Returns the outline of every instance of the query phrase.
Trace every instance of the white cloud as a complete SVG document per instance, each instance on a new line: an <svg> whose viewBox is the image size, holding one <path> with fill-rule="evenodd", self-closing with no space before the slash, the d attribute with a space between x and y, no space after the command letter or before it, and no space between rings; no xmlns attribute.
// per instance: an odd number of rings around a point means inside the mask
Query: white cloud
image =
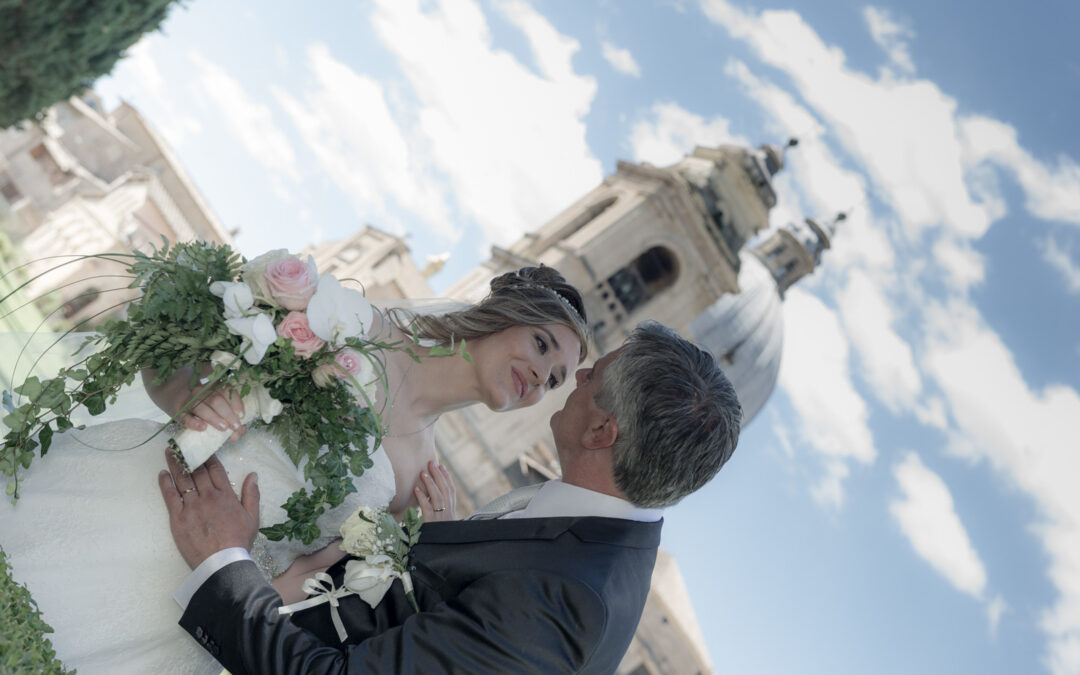
<svg viewBox="0 0 1080 675"><path fill-rule="evenodd" d="M602 54L604 59L618 72L637 78L641 75L640 68L630 51L627 49L617 47L608 41L602 42Z"/></svg>
<svg viewBox="0 0 1080 675"><path fill-rule="evenodd" d="M824 474L818 482L811 487L811 495L820 506L826 507L838 510L843 506L844 498L844 482L850 474L850 470L846 462L835 460L825 460L824 465Z"/></svg>
<svg viewBox="0 0 1080 675"><path fill-rule="evenodd" d="M795 12L745 12L722 0L701 0L702 8L713 21L749 44L762 60L786 73L807 109L863 168L871 181L868 191L894 207L901 228L884 221L897 257L895 271L862 264L877 284L892 284L904 305L921 314L906 319L919 326L921 342L911 347L925 390L940 390L941 396L921 401L914 413L921 422L946 429L950 450L972 461L984 461L1030 496L1041 514L1036 530L1050 561L1048 576L1060 595L1041 620L1048 639L1048 665L1056 675L1080 672L1080 535L1080 496L1072 485L1080 467L1075 438L1080 437L1080 396L1074 388L1058 385L1032 390L1027 386L1010 352L967 299L968 291L986 275L985 264L970 244L1006 213L1005 199L997 176L1013 177L1024 193L1026 210L1040 218L1080 224L1080 166L1065 156L1052 163L1041 162L1022 147L1012 126L982 116L958 116L957 102L927 80L900 79L887 70L875 78L849 68L842 50L825 43ZM981 588L970 559L965 576L963 564L949 568L959 587ZM987 600L987 619L993 631L1005 610L1004 601ZM943 280L952 299L944 307L934 302L930 284ZM865 403L840 410L865 418ZM781 380L786 388L788 380L782 367ZM796 334L789 322L785 333ZM795 373L791 383L806 376ZM794 152L790 164L797 171Z"/></svg>
<svg viewBox="0 0 1080 675"><path fill-rule="evenodd" d="M250 155L272 171L296 181L300 180L292 147L285 135L275 124L270 108L250 97L240 83L218 66L194 50L189 55L189 59L200 71L199 79L201 87L217 105L223 118L236 138L241 142Z"/></svg>
<svg viewBox="0 0 1080 675"><path fill-rule="evenodd" d="M124 97L138 109L145 119L152 119L154 126L174 149L182 148L188 138L201 132L202 128L198 120L189 115L178 113L171 96L175 88L168 87L153 54L163 38L159 33L152 33L144 37L129 50L126 57L119 61L113 73L95 84L95 89L105 99ZM121 92L117 89L120 82L129 79L135 84Z"/></svg>
<svg viewBox="0 0 1080 675"><path fill-rule="evenodd" d="M790 198L783 192L790 185L806 198L797 200L808 208L796 217L811 215L821 218L830 218L843 209L848 217L840 226L841 234L834 238L832 250L828 254L826 272L841 275L850 265L861 264L873 269L887 269L892 267L894 258L893 248L883 230L875 224L869 210L866 182L863 176L843 166L824 140L825 128L813 114L795 101L791 94L752 73L745 63L733 59L725 66L725 73L734 78L773 121L778 137L796 137L800 144L786 153L784 170L774 183L782 204ZM776 224L782 224L793 219L789 218Z"/></svg>
<svg viewBox="0 0 1080 675"><path fill-rule="evenodd" d="M846 286L837 294L837 302L846 333L851 339L864 367L861 371L867 381L874 396L881 401L894 413L915 409L922 390L922 383L911 348L894 330L893 310L881 287L867 274L859 269L849 272Z"/></svg>
<svg viewBox="0 0 1080 675"><path fill-rule="evenodd" d="M817 298L793 286L786 294L784 309L785 334L799 339L785 339L779 378L780 385L797 413L799 436L821 456L827 473L813 490L814 497L824 504L839 507L843 499L842 481L848 476L850 462L871 463L877 455L868 421L868 410L865 402L855 389L849 371L849 350L847 341L836 314Z"/></svg>
<svg viewBox="0 0 1080 675"><path fill-rule="evenodd" d="M748 140L731 132L729 120L718 116L709 121L698 115L685 110L673 102L653 103L650 110L651 118L642 119L635 123L631 132L631 146L635 161L651 163L658 166L667 166L677 162L697 145L706 146L716 146L724 144L751 145Z"/></svg>
<svg viewBox="0 0 1080 675"><path fill-rule="evenodd" d="M1080 294L1080 264L1074 262L1070 251L1060 246L1054 239L1047 237L1041 242L1040 246L1043 258L1052 268L1059 272L1068 292L1072 294Z"/></svg>
<svg viewBox="0 0 1080 675"><path fill-rule="evenodd" d="M305 93L302 101L279 89L274 90L275 97L288 114L329 178L349 197L359 217L403 235L401 223L390 216L389 202L395 203L402 211L414 214L449 241L460 235L448 218L449 207L444 194L446 182L418 163L423 153L412 147L405 131L399 126L398 117L388 104L382 84L370 77L358 73L334 58L325 45L316 43L307 49L307 65L312 77L313 88Z"/></svg>
<svg viewBox="0 0 1080 675"><path fill-rule="evenodd" d="M952 287L955 292L965 292L971 287L983 281L985 276L984 262L981 255L972 249L965 241L946 238L938 241L932 249L932 254L935 260L945 273Z"/></svg>
<svg viewBox="0 0 1080 675"><path fill-rule="evenodd" d="M900 81L887 77L875 80L846 66L843 51L828 45L796 13L789 11L767 11L757 15L746 14L723 0L701 0L706 15L733 35L747 41L764 61L786 72L811 108L823 117L848 152L863 164L897 212L911 237L915 238L927 227L943 224L965 237L982 236L992 220L993 210L973 197L967 186L955 114L956 102L928 81Z"/></svg>
<svg viewBox="0 0 1080 675"><path fill-rule="evenodd" d="M482 227L487 239L504 245L548 219L602 180L602 166L587 147L584 121L597 87L593 78L575 73L571 58L580 47L576 41L560 34L527 4L511 0L496 3L496 9L527 38L538 73L515 60L508 52L495 48L483 14L476 2L443 2L426 12L416 0L377 0L372 22L379 38L396 58L418 104L416 132L423 137L435 166L445 174L459 209Z"/></svg>
<svg viewBox="0 0 1080 675"><path fill-rule="evenodd" d="M914 30L895 21L887 10L870 6L863 9L863 17L874 41L885 51L893 65L904 73L913 74L915 69L906 40L914 37Z"/></svg>
<svg viewBox="0 0 1080 675"><path fill-rule="evenodd" d="M950 491L940 476L925 466L917 455L911 451L893 469L893 474L903 493L902 498L890 502L890 511L917 554L925 560L955 588L976 598L981 598L986 587L987 579L985 568L956 512Z"/></svg>
<svg viewBox="0 0 1080 675"><path fill-rule="evenodd" d="M1019 145L1015 128L1002 122L982 116L971 116L960 119L965 163L974 168L982 162L989 162L1012 174L1025 192L1027 210L1039 218L1080 224L1080 166L1066 156L1059 156L1056 167L1050 167L1038 161Z"/></svg>
<svg viewBox="0 0 1080 675"><path fill-rule="evenodd" d="M959 437L952 447L972 460L989 462L1000 475L1027 493L1039 508L1042 520L1035 528L1050 559L1049 578L1060 594L1054 605L1043 614L1042 627L1050 635L1049 660L1053 672L1059 675L1080 672L1080 652L1074 648L1080 641L1080 527L1080 493L1075 488L1075 477L1080 474L1080 459L1075 439L1080 438L1080 394L1074 389L1056 384L1035 392L1026 384L1009 350L972 307L956 302L930 311L931 338L925 364L946 397Z"/></svg>
<svg viewBox="0 0 1080 675"><path fill-rule="evenodd" d="M988 602L986 610L987 614L988 627L991 637L995 637L997 633L1001 618L1008 609L1008 605L1000 595L997 595Z"/></svg>

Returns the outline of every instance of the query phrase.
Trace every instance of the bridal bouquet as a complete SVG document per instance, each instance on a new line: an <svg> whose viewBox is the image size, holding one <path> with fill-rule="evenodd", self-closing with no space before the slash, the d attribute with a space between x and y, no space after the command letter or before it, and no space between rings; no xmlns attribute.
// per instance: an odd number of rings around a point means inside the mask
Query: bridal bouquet
<svg viewBox="0 0 1080 675"><path fill-rule="evenodd" d="M355 490L352 479L373 465L367 454L381 442L382 419L370 406L375 383L384 376L380 352L402 346L366 340L374 310L359 291L344 288L331 274L318 275L313 259L303 260L283 250L272 251L246 262L228 246L201 242L166 244L149 255L135 252L128 270L142 296L128 305L125 318L109 320L100 332L88 337L75 362L51 379L28 378L12 392L2 393L8 431L0 448L0 472L13 477L6 487L9 497L18 499L19 469L29 468L36 451L45 456L55 432L72 428L71 412L81 406L92 415L100 414L144 368L155 371L154 385L195 364L190 385L204 385L177 417L222 387L243 399L247 422L261 422L274 432L313 488L296 491L283 506L288 520L261 530L270 539L297 538L308 544L320 535L315 519ZM222 445L231 433L210 427L204 431L183 430L169 442L190 470L200 465ZM211 364L212 370L200 372L196 364Z"/></svg>

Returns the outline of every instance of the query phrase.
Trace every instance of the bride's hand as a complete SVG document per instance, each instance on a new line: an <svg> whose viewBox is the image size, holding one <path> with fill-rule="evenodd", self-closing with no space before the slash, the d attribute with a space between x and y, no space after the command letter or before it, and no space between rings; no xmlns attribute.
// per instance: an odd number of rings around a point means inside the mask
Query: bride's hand
<svg viewBox="0 0 1080 675"><path fill-rule="evenodd" d="M222 387L177 418L184 427L197 431L205 430L208 424L225 431L231 428L233 432L230 438L235 441L247 430L241 423L245 411L238 390ZM145 369L142 374L147 393L157 406L172 418L187 404L198 397L206 385L198 384L193 389L189 387L192 370L190 366L178 370L162 383L154 384L156 373L153 369ZM213 369L207 364L200 369L202 375L208 375Z"/></svg>
<svg viewBox="0 0 1080 675"><path fill-rule="evenodd" d="M191 408L177 420L185 427L198 431L205 430L209 424L223 431L230 429L234 430L229 439L235 441L246 432L246 427L241 423L244 413L244 406L238 390L226 387L218 390ZM198 385L191 393L189 400L196 399L204 388L204 385ZM188 402L184 402L180 408Z"/></svg>
<svg viewBox="0 0 1080 675"><path fill-rule="evenodd" d="M456 520L456 487L444 465L429 460L426 470L422 471L414 489L425 522Z"/></svg>

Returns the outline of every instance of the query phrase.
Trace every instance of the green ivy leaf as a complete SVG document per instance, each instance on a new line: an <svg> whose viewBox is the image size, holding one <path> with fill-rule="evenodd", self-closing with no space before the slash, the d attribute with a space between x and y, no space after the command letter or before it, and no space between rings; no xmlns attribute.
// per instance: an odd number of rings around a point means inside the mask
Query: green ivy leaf
<svg viewBox="0 0 1080 675"><path fill-rule="evenodd" d="M40 451L41 456L45 456L49 449L50 448L53 436L53 429L47 424L42 427L42 428L38 435L41 450ZM27 461L23 468L29 468L29 461Z"/></svg>
<svg viewBox="0 0 1080 675"><path fill-rule="evenodd" d="M104 396L100 394L96 394L84 400L83 403L90 415L99 415L105 411L106 407Z"/></svg>
<svg viewBox="0 0 1080 675"><path fill-rule="evenodd" d="M16 393L18 393L34 401L38 398L42 390L42 385L38 377L32 376L25 380L22 384L14 389Z"/></svg>

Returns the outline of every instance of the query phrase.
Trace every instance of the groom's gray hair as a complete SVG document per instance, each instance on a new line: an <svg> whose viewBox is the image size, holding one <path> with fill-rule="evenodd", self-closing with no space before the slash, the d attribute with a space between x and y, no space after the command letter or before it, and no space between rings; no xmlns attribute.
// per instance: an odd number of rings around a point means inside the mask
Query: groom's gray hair
<svg viewBox="0 0 1080 675"><path fill-rule="evenodd" d="M617 356L603 371L601 384L595 398L596 404L614 415L619 430L613 448L613 470L616 487L636 506L653 508L670 506L707 483L731 456L736 446L741 425L742 410L733 387L711 355L666 327L654 322L645 322L637 327Z"/></svg>

